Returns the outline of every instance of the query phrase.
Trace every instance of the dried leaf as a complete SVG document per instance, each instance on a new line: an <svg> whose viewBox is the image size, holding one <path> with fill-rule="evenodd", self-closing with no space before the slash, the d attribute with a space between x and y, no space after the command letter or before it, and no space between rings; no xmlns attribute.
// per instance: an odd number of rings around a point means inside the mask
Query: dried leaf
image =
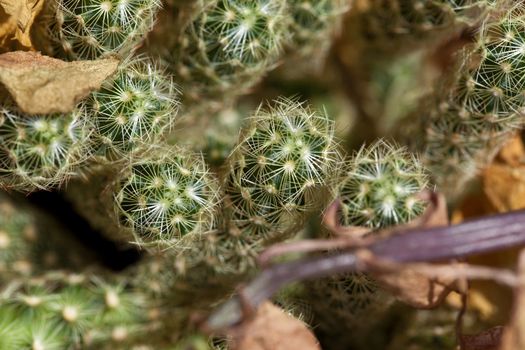
<svg viewBox="0 0 525 350"><path fill-rule="evenodd" d="M414 307L423 309L437 307L453 289L454 291L456 285L455 280L442 278L438 279L432 279L419 272L408 267L393 273L374 273L373 276L377 280L399 300Z"/></svg>
<svg viewBox="0 0 525 350"><path fill-rule="evenodd" d="M76 104L94 90L100 88L102 82L116 71L119 61L115 59L105 59L93 61L66 62L31 52L16 51L0 55L0 81L7 89L21 110L30 114L46 114L59 112L66 113L74 109Z"/></svg>
<svg viewBox="0 0 525 350"><path fill-rule="evenodd" d="M30 31L36 17L42 9L44 4L44 0L0 0L0 6L6 15L2 17L2 23L0 26L0 43L5 44L6 40L12 38L18 41L23 46L30 48L32 45L30 35Z"/></svg>
<svg viewBox="0 0 525 350"><path fill-rule="evenodd" d="M518 269L520 283L519 287L515 289L515 303L512 318L504 333L500 350L512 350L525 349L525 250L523 250L520 255Z"/></svg>
<svg viewBox="0 0 525 350"><path fill-rule="evenodd" d="M312 350L319 350L321 349L313 333L300 321L287 314L279 308L268 302L266 302L259 307L254 318L245 321L239 326L232 330L230 334L232 340L230 346L231 350L287 350L291 349Z"/></svg>

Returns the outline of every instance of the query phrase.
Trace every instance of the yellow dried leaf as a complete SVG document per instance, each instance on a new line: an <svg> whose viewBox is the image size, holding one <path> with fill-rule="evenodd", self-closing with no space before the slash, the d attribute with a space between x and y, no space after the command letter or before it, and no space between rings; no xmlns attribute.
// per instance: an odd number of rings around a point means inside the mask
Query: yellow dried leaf
<svg viewBox="0 0 525 350"><path fill-rule="evenodd" d="M7 89L21 110L30 114L46 114L59 112L66 113L74 109L77 103L91 92L99 88L104 80L110 76L116 71L119 61L115 59L106 59L90 61L66 62L31 52L16 51L0 55L0 81Z"/></svg>
<svg viewBox="0 0 525 350"><path fill-rule="evenodd" d="M266 302L259 307L254 318L243 322L242 324L229 332L231 343L229 348L233 350L288 350L292 349L311 350L319 350L321 349L313 333L308 329L304 323L287 314L281 309L268 302Z"/></svg>
<svg viewBox="0 0 525 350"><path fill-rule="evenodd" d="M44 0L0 0L0 6L3 10L2 22L0 25L0 43L5 44L6 40L12 38L18 41L23 46L28 47L32 47L30 35L30 31L36 17L42 9L44 4Z"/></svg>

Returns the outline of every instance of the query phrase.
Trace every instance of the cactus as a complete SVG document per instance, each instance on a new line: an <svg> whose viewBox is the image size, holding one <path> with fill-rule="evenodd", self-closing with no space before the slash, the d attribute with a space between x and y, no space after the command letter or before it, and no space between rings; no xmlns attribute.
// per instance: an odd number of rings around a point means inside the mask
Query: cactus
<svg viewBox="0 0 525 350"><path fill-rule="evenodd" d="M518 49L523 43L523 15L519 6L514 6L499 20L487 23L481 30L478 41L459 69L457 81L451 90L447 92L430 113L426 128L427 128L424 158L433 174L439 187L453 198L458 194L458 189L475 176L493 157L501 147L508 135L523 126L522 110L525 106L522 93L524 86L521 77L521 66L525 59L524 54Z"/></svg>
<svg viewBox="0 0 525 350"><path fill-rule="evenodd" d="M325 54L330 42L327 38L333 35L333 32L339 29L340 25L341 14L348 10L348 2L337 0L322 0L318 1L306 0L291 0L289 3L292 20L290 26L293 36L291 46L295 49L300 51L304 55L315 53Z"/></svg>
<svg viewBox="0 0 525 350"><path fill-rule="evenodd" d="M192 154L188 154L183 150L171 150L163 154L158 154L149 159L142 159L132 162L129 168L129 173L120 179L115 199L116 209L122 225L132 231L136 242L140 244L150 244L167 246L175 244L178 240L188 235L206 232L211 226L213 219L213 209L216 203L217 190L215 182L206 169L203 159Z"/></svg>
<svg viewBox="0 0 525 350"><path fill-rule="evenodd" d="M4 315L15 314L19 316L18 323L0 322L0 334L14 327L13 334L17 335L17 344L21 344L22 348L64 349L74 344L87 347L109 341L124 342L137 335L132 333L145 328L147 324L144 311L148 307L141 294L132 290L122 282L103 282L98 278L82 275L74 275L54 274L30 281L25 282L16 288L11 289L0 298L0 314Z"/></svg>
<svg viewBox="0 0 525 350"><path fill-rule="evenodd" d="M145 146L157 143L159 139L170 127L173 123L178 108L177 91L173 82L143 56L126 62L120 66L119 70L113 79L108 80L100 90L93 93L90 103L93 110L95 129L94 136L100 149L99 153L109 159L124 158L144 150Z"/></svg>
<svg viewBox="0 0 525 350"><path fill-rule="evenodd" d="M424 169L416 158L405 150L395 145L391 145L383 141L378 141L372 145L362 148L349 162L349 169L340 185L338 192L341 202L342 225L347 226L363 226L373 228L379 228L408 222L422 213L424 208L424 202L416 196L421 190L427 188L427 176Z"/></svg>
<svg viewBox="0 0 525 350"><path fill-rule="evenodd" d="M115 55L126 58L144 38L147 33L152 29L157 11L161 8L160 0L131 0L127 1L111 0L59 0L56 10L56 26L51 29L50 36L65 58L72 60L86 60Z"/></svg>
<svg viewBox="0 0 525 350"><path fill-rule="evenodd" d="M182 81L186 104L202 101L209 103L206 99L215 98L233 97L244 92L258 81L267 70L274 65L287 38L287 28L282 18L286 3L282 0L264 0L234 1L220 0L208 6L189 26L177 46L166 58Z"/></svg>
<svg viewBox="0 0 525 350"><path fill-rule="evenodd" d="M30 116L21 112L15 107L4 105L0 111L2 119L0 130L1 151L0 156L0 186L28 192L38 189L50 189L63 183L69 178L78 174L77 167L87 160L90 142L89 137L89 127L84 108L81 107L71 113L60 115L48 115Z"/></svg>

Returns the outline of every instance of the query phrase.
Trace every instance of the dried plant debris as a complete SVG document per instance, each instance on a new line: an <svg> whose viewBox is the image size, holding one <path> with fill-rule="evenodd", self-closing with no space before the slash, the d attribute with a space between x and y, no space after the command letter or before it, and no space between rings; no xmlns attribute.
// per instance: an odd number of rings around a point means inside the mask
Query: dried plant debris
<svg viewBox="0 0 525 350"><path fill-rule="evenodd" d="M66 62L31 52L16 51L0 55L0 81L5 87L23 112L30 114L40 114L63 113L71 112L79 101L101 86L102 82L116 71L119 61L115 59L104 59L92 61L72 62Z"/></svg>
<svg viewBox="0 0 525 350"><path fill-rule="evenodd" d="M26 48L32 48L32 44L30 36L30 31L36 17L42 9L44 4L44 0L0 0L0 47L11 46L9 41L13 40L16 41L22 46Z"/></svg>
<svg viewBox="0 0 525 350"><path fill-rule="evenodd" d="M265 302L257 311L252 319L247 320L237 327L230 331L231 340L229 350L286 350L291 349L314 350L321 350L321 349L315 337L305 324L271 303Z"/></svg>

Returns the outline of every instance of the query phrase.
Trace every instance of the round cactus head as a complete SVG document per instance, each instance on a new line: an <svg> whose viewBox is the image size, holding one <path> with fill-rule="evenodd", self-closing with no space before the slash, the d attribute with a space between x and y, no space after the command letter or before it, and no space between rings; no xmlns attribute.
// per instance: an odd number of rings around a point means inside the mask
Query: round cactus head
<svg viewBox="0 0 525 350"><path fill-rule="evenodd" d="M161 5L161 0L59 0L56 15L57 28L53 28L50 35L59 46L67 58L77 60L86 60L113 55L118 55L125 58L153 27L155 16Z"/></svg>
<svg viewBox="0 0 525 350"><path fill-rule="evenodd" d="M334 173L338 153L334 137L333 123L325 116L294 100L282 98L276 101L275 106L265 109L258 109L236 148L228 160L230 167L226 185L226 190L231 202L233 223L239 228L248 227L255 237L276 236L285 235L296 224L302 221L309 212L322 203L319 199L323 187L328 186Z"/></svg>
<svg viewBox="0 0 525 350"><path fill-rule="evenodd" d="M349 162L349 169L338 190L341 203L342 224L346 226L364 226L374 228L379 228L408 222L422 213L425 206L423 200L417 198L417 194L427 187L427 176L425 170L416 157L410 154L404 149L387 143L382 140L368 147L363 147L352 158Z"/></svg>
<svg viewBox="0 0 525 350"><path fill-rule="evenodd" d="M213 215L212 210L216 202L217 189L214 179L208 171L202 158L183 150L175 150L159 150L150 157L143 158L132 162L127 172L120 181L120 189L115 197L117 212L123 226L131 229L137 243L141 245L149 245L168 246L176 244L182 237L207 231L211 225Z"/></svg>
<svg viewBox="0 0 525 350"><path fill-rule="evenodd" d="M19 111L14 107L3 107L0 111L1 122L0 127L0 182L3 187L16 189L22 191L31 191L37 189L49 189L64 182L68 178L75 174L76 167L87 159L89 146L89 132L87 127L84 108L80 108L68 114L30 116Z"/></svg>
<svg viewBox="0 0 525 350"><path fill-rule="evenodd" d="M94 136L105 157L121 157L137 151L157 141L172 124L178 108L177 91L173 82L160 70L145 58L136 58L122 65L114 78L105 82L100 90L93 93L91 103L93 107L95 129Z"/></svg>
<svg viewBox="0 0 525 350"><path fill-rule="evenodd" d="M171 52L165 55L167 61L173 63L176 73L182 78L186 99L207 101L207 98L224 98L225 94L232 96L244 93L247 88L252 86L276 61L287 38L287 27L282 15L287 3L283 0L220 0L208 5L205 9L186 30L174 49L175 55Z"/></svg>

